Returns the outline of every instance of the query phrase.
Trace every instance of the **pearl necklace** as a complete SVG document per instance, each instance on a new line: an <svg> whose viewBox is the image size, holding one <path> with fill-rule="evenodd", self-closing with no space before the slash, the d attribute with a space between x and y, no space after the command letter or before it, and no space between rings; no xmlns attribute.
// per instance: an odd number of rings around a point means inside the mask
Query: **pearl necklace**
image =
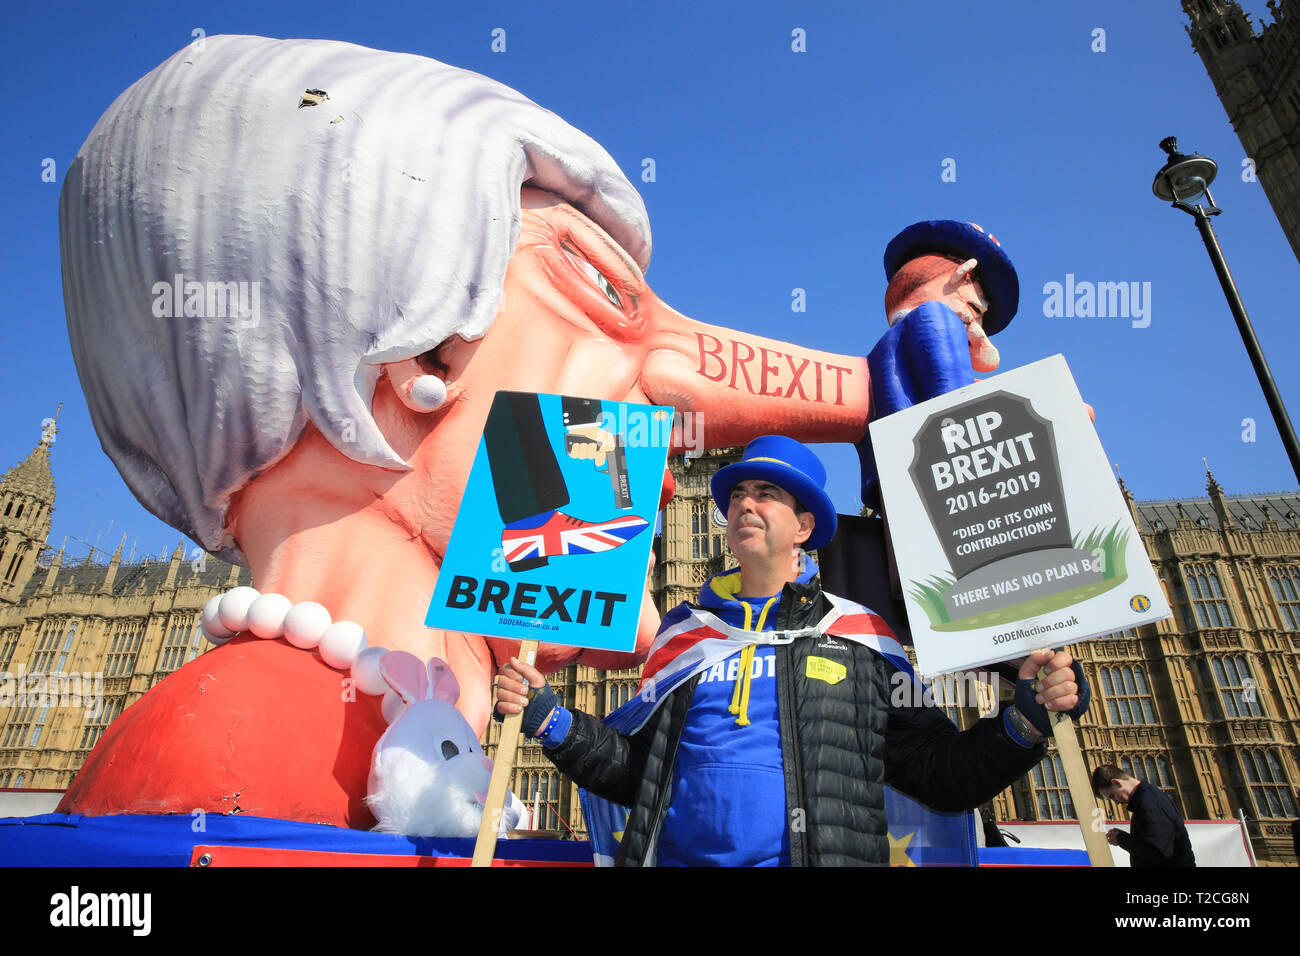
<svg viewBox="0 0 1300 956"><path fill-rule="evenodd" d="M214 645L222 645L245 630L262 639L272 640L283 638L291 645L306 650L318 650L321 660L336 670L349 671L356 687L368 696L383 696L382 710L385 721L391 724L406 704L381 676L379 662L389 649L369 645L363 628L352 621L333 621L327 609L317 602L293 603L279 593L261 593L253 587L241 586L209 599L203 610L201 628L205 637Z"/></svg>

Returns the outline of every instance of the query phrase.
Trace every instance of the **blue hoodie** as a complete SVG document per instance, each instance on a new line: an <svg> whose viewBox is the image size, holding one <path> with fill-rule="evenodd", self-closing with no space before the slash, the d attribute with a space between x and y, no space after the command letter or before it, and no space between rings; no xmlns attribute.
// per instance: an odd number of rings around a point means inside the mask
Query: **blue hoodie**
<svg viewBox="0 0 1300 956"><path fill-rule="evenodd" d="M671 802L661 832L658 857L660 866L780 866L789 864L788 818L777 706L774 647L749 645L701 674L686 718L676 758ZM698 603L730 625L753 631L774 631L780 608L780 595L739 600L740 572L736 568L708 580L701 590ZM807 583L817 575L817 566L805 556L798 582Z"/></svg>

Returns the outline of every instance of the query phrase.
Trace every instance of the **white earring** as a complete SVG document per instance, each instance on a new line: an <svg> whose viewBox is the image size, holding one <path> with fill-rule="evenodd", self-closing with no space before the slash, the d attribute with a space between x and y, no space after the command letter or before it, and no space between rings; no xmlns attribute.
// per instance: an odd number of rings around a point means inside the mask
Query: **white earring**
<svg viewBox="0 0 1300 956"><path fill-rule="evenodd" d="M429 413L437 410L445 403L447 396L447 388L445 382L435 375L425 372L414 359L399 363L395 363L390 369L389 373L398 396L404 405L413 411L421 413Z"/></svg>
<svg viewBox="0 0 1300 956"><path fill-rule="evenodd" d="M425 412L435 411L443 405L447 396L446 384L434 374L423 374L414 378L408 382L400 393L405 400L405 404L414 411Z"/></svg>

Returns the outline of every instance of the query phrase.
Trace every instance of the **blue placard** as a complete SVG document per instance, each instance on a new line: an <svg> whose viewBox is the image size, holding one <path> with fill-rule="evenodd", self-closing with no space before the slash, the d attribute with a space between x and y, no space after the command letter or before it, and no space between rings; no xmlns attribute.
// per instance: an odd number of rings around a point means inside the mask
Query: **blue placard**
<svg viewBox="0 0 1300 956"><path fill-rule="evenodd" d="M497 392L488 417L424 624L449 630L618 651L633 651L673 420L673 408L531 393Z"/></svg>

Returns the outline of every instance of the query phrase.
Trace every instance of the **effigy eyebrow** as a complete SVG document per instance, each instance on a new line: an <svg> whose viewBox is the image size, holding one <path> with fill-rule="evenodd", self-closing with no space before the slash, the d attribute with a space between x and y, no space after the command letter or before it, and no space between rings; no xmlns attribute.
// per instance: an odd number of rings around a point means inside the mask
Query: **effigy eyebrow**
<svg viewBox="0 0 1300 956"><path fill-rule="evenodd" d="M558 213L578 221L589 235L622 264L641 285L645 282L644 274L630 254L602 228L580 210L568 203L555 207Z"/></svg>

